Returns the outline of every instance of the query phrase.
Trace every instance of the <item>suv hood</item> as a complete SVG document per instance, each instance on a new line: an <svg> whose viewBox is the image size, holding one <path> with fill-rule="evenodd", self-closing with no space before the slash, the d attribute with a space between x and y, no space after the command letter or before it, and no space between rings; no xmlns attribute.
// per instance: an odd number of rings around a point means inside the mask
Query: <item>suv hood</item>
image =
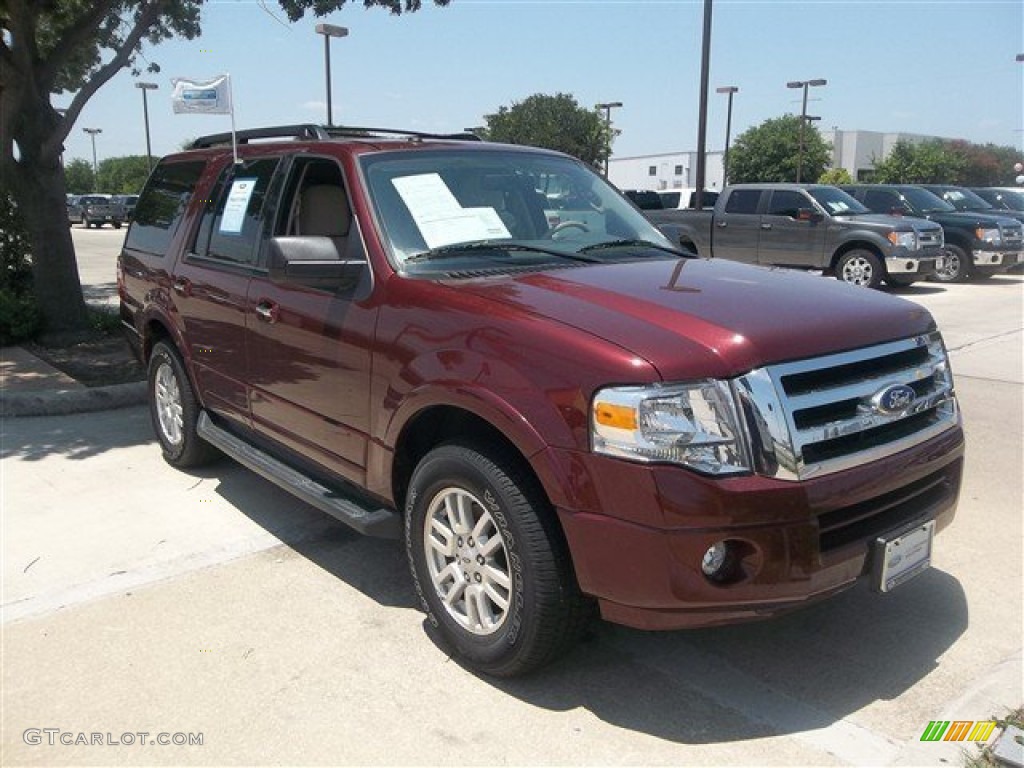
<svg viewBox="0 0 1024 768"><path fill-rule="evenodd" d="M918 305L876 291L850 286L833 279L775 268L754 267L726 261L687 259L575 267L500 279L474 280L448 284L454 289L555 320L618 345L649 362L668 381L733 377L767 364L836 352L925 333L935 327L930 314Z"/></svg>
<svg viewBox="0 0 1024 768"><path fill-rule="evenodd" d="M999 214L978 212L956 211L941 211L927 214L927 218L940 224L945 223L952 225L970 228L985 227L994 227L998 225L1005 227L1014 227L1020 224L1018 220Z"/></svg>

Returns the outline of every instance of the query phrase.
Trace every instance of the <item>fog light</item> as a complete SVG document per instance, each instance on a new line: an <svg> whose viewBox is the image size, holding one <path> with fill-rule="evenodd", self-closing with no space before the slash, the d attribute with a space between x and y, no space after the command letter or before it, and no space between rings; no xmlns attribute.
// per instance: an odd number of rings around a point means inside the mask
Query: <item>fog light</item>
<svg viewBox="0 0 1024 768"><path fill-rule="evenodd" d="M729 556L729 547L727 542L722 541L714 544L704 553L701 566L703 572L708 578L716 580L722 579L727 575Z"/></svg>

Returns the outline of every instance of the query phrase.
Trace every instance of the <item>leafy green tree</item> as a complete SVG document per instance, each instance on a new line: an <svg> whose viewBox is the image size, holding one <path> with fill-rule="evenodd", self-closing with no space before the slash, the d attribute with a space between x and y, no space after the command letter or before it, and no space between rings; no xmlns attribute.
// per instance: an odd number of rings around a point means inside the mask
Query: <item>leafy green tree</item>
<svg viewBox="0 0 1024 768"><path fill-rule="evenodd" d="M148 177L149 171L146 156L141 155L108 158L101 162L98 169L98 191L113 194L138 194Z"/></svg>
<svg viewBox="0 0 1024 768"><path fill-rule="evenodd" d="M95 191L93 167L89 161L80 158L76 158L65 164L65 172L67 192L71 194L80 195Z"/></svg>
<svg viewBox="0 0 1024 768"><path fill-rule="evenodd" d="M730 149L729 160L729 178L731 183L758 182L796 182L800 141L801 117L788 114L778 118L769 119L741 134ZM830 145L823 138L813 123L808 123L804 131L804 147L801 172L802 180L816 180L822 175L830 159Z"/></svg>
<svg viewBox="0 0 1024 768"><path fill-rule="evenodd" d="M947 143L939 139L933 139L920 142L899 141L892 148L888 156L883 160L874 159L875 172L872 179L878 183L956 183L965 166L965 159L948 148Z"/></svg>
<svg viewBox="0 0 1024 768"><path fill-rule="evenodd" d="M0 185L0 346L18 342L33 335L39 325L39 317L32 294L32 267L31 249L19 209L7 189Z"/></svg>
<svg viewBox="0 0 1024 768"><path fill-rule="evenodd" d="M828 168L818 179L818 183L835 186L854 183L849 172L844 168Z"/></svg>
<svg viewBox="0 0 1024 768"><path fill-rule="evenodd" d="M1020 161L1021 156L1015 148L1008 146L998 146L990 143L983 145L958 140L947 143L948 150L963 159L963 167L953 183L968 186L1014 186L1016 173L1013 169L1014 164Z"/></svg>
<svg viewBox="0 0 1024 768"><path fill-rule="evenodd" d="M508 107L502 105L496 113L485 116L486 126L481 135L488 140L506 143L537 146L564 152L596 167L602 166L608 154L609 136L604 119L597 111L581 107L572 95L561 93L553 95L535 94Z"/></svg>
<svg viewBox="0 0 1024 768"><path fill-rule="evenodd" d="M62 145L89 99L122 68L132 67L144 41L154 45L175 36L193 39L200 35L200 0L1 0L0 11L0 174L10 189L24 217L32 248L35 298L51 333L80 332L88 328L88 316L82 294L65 208L66 179L60 160ZM319 17L339 10L350 0L278 0L290 21L298 21L309 11ZM395 14L420 9L421 0L362 0L365 7L383 7ZM75 94L63 115L51 106L51 95L65 91ZM153 62L147 71L156 72L160 67ZM450 0L432 0L437 5L447 5Z"/></svg>

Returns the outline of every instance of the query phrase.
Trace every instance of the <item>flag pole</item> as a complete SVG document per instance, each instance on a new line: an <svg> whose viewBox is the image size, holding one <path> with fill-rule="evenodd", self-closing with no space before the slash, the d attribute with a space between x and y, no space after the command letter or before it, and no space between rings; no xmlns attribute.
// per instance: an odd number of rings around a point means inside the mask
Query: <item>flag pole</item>
<svg viewBox="0 0 1024 768"><path fill-rule="evenodd" d="M235 165L240 163L238 155L236 133L234 108L233 87L230 73L227 74L229 95L232 142L233 155Z"/></svg>

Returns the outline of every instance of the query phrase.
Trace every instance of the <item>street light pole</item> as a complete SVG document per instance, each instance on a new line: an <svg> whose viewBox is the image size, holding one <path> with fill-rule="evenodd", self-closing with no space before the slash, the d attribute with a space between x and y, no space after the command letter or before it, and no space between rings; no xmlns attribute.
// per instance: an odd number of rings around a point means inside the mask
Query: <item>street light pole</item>
<svg viewBox="0 0 1024 768"><path fill-rule="evenodd" d="M734 94L738 92L739 88L735 86L725 86L716 88L716 92L728 94L727 118L725 144L723 156L723 188L728 182L728 159L730 143L731 129L731 118Z"/></svg>
<svg viewBox="0 0 1024 768"><path fill-rule="evenodd" d="M93 165L94 177L93 181L94 193L97 182L98 170L96 148L96 135L102 132L102 128L83 128L83 131L91 136L92 143Z"/></svg>
<svg viewBox="0 0 1024 768"><path fill-rule="evenodd" d="M143 99L146 143L147 171L152 174L152 156L150 138L150 131L148 113L147 91L158 89L158 85L154 83L144 82L136 82L135 87L141 90Z"/></svg>
<svg viewBox="0 0 1024 768"><path fill-rule="evenodd" d="M827 79L815 79L806 81L793 81L787 83L787 88L803 90L801 120L800 127L799 142L798 161L796 179L797 184L801 182L802 169L802 165L805 143L805 128L808 121L807 114L808 88L811 86L823 86L827 84Z"/></svg>
<svg viewBox="0 0 1024 768"><path fill-rule="evenodd" d="M712 19L712 0L705 0L704 5L700 83L698 134L697 147L696 196L695 207L698 211L703 209L703 195L705 187L706 171L706 139L709 74Z"/></svg>
<svg viewBox="0 0 1024 768"><path fill-rule="evenodd" d="M624 107L622 102L608 102L595 104L595 108L599 110L604 110L606 130L605 144L606 156L604 166L604 177L607 179L609 172L612 134L611 133L611 109Z"/></svg>
<svg viewBox="0 0 1024 768"><path fill-rule="evenodd" d="M323 23L316 25L315 29L316 33L323 35L324 39L325 70L326 78L327 122L328 127L333 126L332 103L331 71L330 58L330 37L337 37L339 38L347 36L349 31L344 27Z"/></svg>

